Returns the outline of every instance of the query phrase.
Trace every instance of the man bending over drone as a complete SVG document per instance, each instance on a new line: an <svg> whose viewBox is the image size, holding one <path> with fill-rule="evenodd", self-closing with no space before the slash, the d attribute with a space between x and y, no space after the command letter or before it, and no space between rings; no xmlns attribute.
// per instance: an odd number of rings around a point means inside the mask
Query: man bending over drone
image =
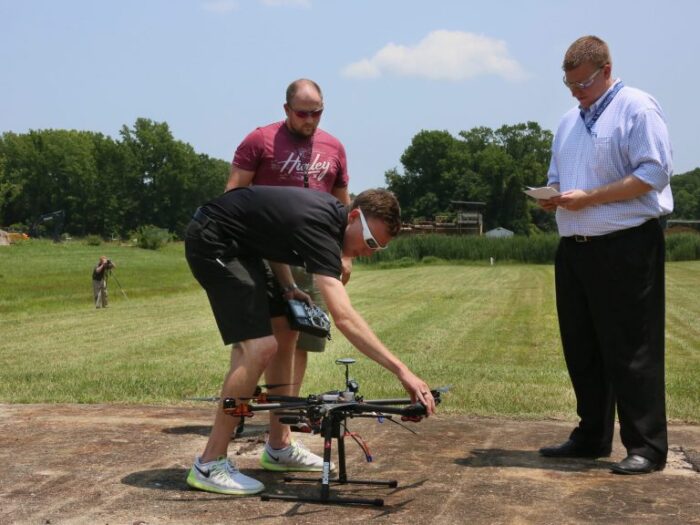
<svg viewBox="0 0 700 525"><path fill-rule="evenodd" d="M354 309L341 281L341 257L369 256L376 250L384 248L400 229L400 207L394 195L385 189L367 190L356 197L349 210L330 194L291 187L254 186L234 189L212 200L197 210L186 231L185 251L192 273L206 291L224 344L233 344L231 367L224 381L221 397L239 400L252 396L258 381L278 347L272 332L270 317L285 316L285 300L309 300L308 296L296 287L288 265L303 266L312 274L336 326L357 349L396 375L414 402L421 402L426 406L428 414L435 414L435 403L429 387L383 345L364 320ZM241 473L226 456L230 439L239 419L226 415L220 402L210 436L202 455L197 457L187 479L188 485L201 490L232 495L251 495L265 490L263 484ZM274 459L306 454L299 442L266 444L266 453ZM265 266L263 259L270 261L270 269Z"/></svg>

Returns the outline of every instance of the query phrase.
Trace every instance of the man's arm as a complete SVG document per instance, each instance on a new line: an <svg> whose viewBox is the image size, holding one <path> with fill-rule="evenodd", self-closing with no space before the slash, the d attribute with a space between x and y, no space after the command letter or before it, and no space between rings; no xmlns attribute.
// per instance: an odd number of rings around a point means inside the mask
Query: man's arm
<svg viewBox="0 0 700 525"><path fill-rule="evenodd" d="M111 267L110 266L110 261L108 260L103 263L99 263L96 269L99 272L101 272L107 268ZM113 264L112 267L115 267Z"/></svg>
<svg viewBox="0 0 700 525"><path fill-rule="evenodd" d="M648 192L653 189L652 186L644 182L633 175L628 175L621 180L590 190L586 191L578 189L565 192L561 196L550 199L558 206L571 211L577 211L590 206L633 199Z"/></svg>
<svg viewBox="0 0 700 525"><path fill-rule="evenodd" d="M390 352L377 337L366 322L352 306L348 295L342 283L333 277L315 274L317 286L332 316L336 326L350 342L361 352L397 376L411 397L412 401L419 401L427 407L428 414L433 414L435 410L435 402L430 392L430 388L426 383L411 372L406 365Z"/></svg>
<svg viewBox="0 0 700 525"><path fill-rule="evenodd" d="M241 187L245 187L250 185L255 174L255 171L244 170L232 164L229 177L224 191L228 191L232 189Z"/></svg>
<svg viewBox="0 0 700 525"><path fill-rule="evenodd" d="M335 187L331 190L331 194L343 204L346 206L350 206L351 200L349 195L348 186L344 187Z"/></svg>
<svg viewBox="0 0 700 525"><path fill-rule="evenodd" d="M331 194L343 204L348 207L351 203L351 201L347 185L346 187L335 187L331 190ZM352 270L352 258L348 257L342 257L342 267L341 280L344 285L349 281Z"/></svg>
<svg viewBox="0 0 700 525"><path fill-rule="evenodd" d="M313 302L310 297L310 296L297 287L295 282L289 265L283 263L268 261L271 269L276 278L283 290L283 296L285 300L295 299L303 301L313 305Z"/></svg>

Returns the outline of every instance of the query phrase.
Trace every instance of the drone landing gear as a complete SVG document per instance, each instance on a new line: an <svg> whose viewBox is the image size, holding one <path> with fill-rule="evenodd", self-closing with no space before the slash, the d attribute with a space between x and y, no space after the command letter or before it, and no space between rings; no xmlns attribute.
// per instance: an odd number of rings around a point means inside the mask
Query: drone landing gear
<svg viewBox="0 0 700 525"><path fill-rule="evenodd" d="M394 488L398 485L396 480L383 481L371 480L352 480L347 478L345 455L344 432L346 416L332 411L322 419L322 430L324 437L324 470L322 479L289 476L284 478L285 482L321 482L320 497L278 494L261 494L261 501L276 499L289 501L347 505L363 505L384 506L384 500L380 498L371 499L363 498L349 498L330 495L330 484L356 484L384 486ZM337 439L338 449L338 477L334 479L329 478L332 438Z"/></svg>

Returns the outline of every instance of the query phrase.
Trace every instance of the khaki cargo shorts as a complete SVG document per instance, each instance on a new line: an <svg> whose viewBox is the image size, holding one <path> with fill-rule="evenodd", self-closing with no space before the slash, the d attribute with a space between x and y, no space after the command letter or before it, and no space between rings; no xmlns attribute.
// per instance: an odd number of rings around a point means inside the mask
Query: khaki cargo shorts
<svg viewBox="0 0 700 525"><path fill-rule="evenodd" d="M314 303L327 312L326 306L320 293L313 282L313 275L306 272L304 268L300 267L290 266L296 285L311 297ZM325 337L319 337L301 332L297 342L297 348L309 352L324 352L327 340Z"/></svg>

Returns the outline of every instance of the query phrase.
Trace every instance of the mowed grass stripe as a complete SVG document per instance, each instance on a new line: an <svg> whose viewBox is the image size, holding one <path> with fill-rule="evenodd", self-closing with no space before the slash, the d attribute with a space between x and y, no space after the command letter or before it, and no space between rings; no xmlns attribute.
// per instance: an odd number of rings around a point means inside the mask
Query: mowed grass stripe
<svg viewBox="0 0 700 525"><path fill-rule="evenodd" d="M216 396L229 362L229 349L222 344L205 295L189 273L179 243L155 253L126 246L87 247L80 244L29 243L0 250L0 402L166 403L181 404L186 396ZM348 288L354 304L389 348L432 385L453 385L440 411L528 418L553 417L575 419L575 405L561 352L554 299L552 265L501 265L435 264L382 270L357 264ZM667 375L669 416L675 420L700 421L700 335L699 319L700 261L667 264ZM360 381L363 395L371 397L404 395L396 378L357 353L336 329L324 354L311 354L303 393L315 393L342 387L342 368L333 362L340 357L356 357L351 374ZM130 298L124 298L114 280L110 282L112 307L100 312L92 308L90 270L100 253L106 253L118 263L117 275Z"/></svg>
<svg viewBox="0 0 700 525"><path fill-rule="evenodd" d="M355 291L354 284L360 280L364 293L352 295L360 298L354 302L389 347L422 376L433 383L451 384L453 388L444 407L448 411L457 407L479 414L498 412L534 418L540 412L536 407L546 404L560 405L555 414L571 413L573 402L558 342L558 330L554 311L551 266L439 266L408 268L378 272L367 277L363 271L351 286L351 293ZM390 374L369 365L358 370L356 375L365 378L377 395L389 395L396 390L397 382ZM353 352L348 344L333 345L333 357L341 357L342 351ZM385 297L392 297L393 301L388 305Z"/></svg>
<svg viewBox="0 0 700 525"><path fill-rule="evenodd" d="M667 292L666 309L667 313L666 334L666 364L667 404L670 415L684 420L698 421L700 417L698 413L700 402L700 305L699 299L700 267L697 262L679 262L667 265Z"/></svg>

